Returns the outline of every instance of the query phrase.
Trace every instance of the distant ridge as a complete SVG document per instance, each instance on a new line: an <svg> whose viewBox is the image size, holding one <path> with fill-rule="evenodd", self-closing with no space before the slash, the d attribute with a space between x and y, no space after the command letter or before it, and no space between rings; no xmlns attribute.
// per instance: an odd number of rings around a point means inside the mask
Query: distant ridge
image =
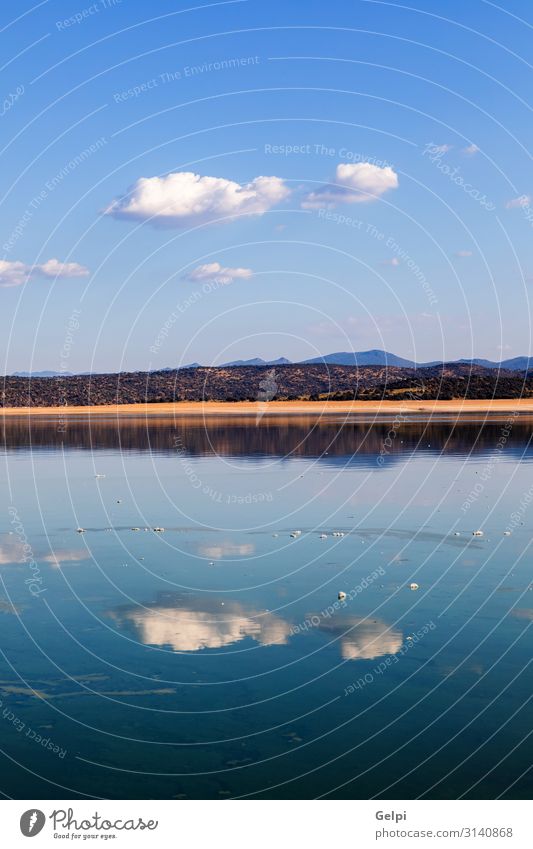
<svg viewBox="0 0 533 849"><path fill-rule="evenodd" d="M238 360L224 363L219 367L230 367L253 366L261 366L288 365L292 364L291 361L284 357L277 358L279 359L266 361L261 358L254 358L246 360Z"/></svg>
<svg viewBox="0 0 533 849"><path fill-rule="evenodd" d="M393 367L414 369L423 368L430 368L441 365L464 365L479 366L489 369L500 369L512 371L527 371L533 368L533 357L524 356L511 358L500 362L479 358L453 360L438 360L418 363L377 348L365 351L355 352L337 352L314 358L295 362L283 357L273 360L265 360L261 358L253 358L245 360L235 360L224 363L220 366L209 366L213 368L256 367L295 365L334 365L366 367L371 366ZM70 372L58 372L49 370L32 372L15 372L10 376L28 378L53 378L75 376ZM160 372L202 368L206 367L197 362L177 367L168 367L161 369L152 369L153 372ZM89 374L87 371L80 374Z"/></svg>
<svg viewBox="0 0 533 849"><path fill-rule="evenodd" d="M166 367L161 369L151 370L154 371L158 371L169 372L179 370L191 369L196 368L201 368L201 364L197 362L192 363L178 366L179 367Z"/></svg>
<svg viewBox="0 0 533 849"><path fill-rule="evenodd" d="M376 349L360 352L338 352L315 358L302 361L302 364L322 364L322 363L339 365L360 366L374 365L393 366L407 368L416 368L416 363L385 351Z"/></svg>
<svg viewBox="0 0 533 849"><path fill-rule="evenodd" d="M517 357L499 362L496 362L484 359L474 359L470 360L466 359L462 359L454 362L462 364L469 364L480 365L486 368L497 369L499 368L514 371L525 371L533 367L533 358L527 357Z"/></svg>
<svg viewBox="0 0 533 849"><path fill-rule="evenodd" d="M37 371L33 372L21 371L13 372L12 376L17 377L37 377L35 378L52 377L73 376L73 372L61 372L45 370L46 371Z"/></svg>

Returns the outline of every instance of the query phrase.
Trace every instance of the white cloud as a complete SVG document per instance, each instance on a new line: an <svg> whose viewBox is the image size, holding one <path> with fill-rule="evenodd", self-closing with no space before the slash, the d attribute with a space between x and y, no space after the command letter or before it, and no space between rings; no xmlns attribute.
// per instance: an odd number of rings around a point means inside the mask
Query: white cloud
<svg viewBox="0 0 533 849"><path fill-rule="evenodd" d="M462 152L467 155L472 156L478 153L479 151L479 147L475 144L470 144L470 145L462 149Z"/></svg>
<svg viewBox="0 0 533 849"><path fill-rule="evenodd" d="M104 210L106 214L119 218L138 220L148 220L154 224L185 227L218 219L250 214L262 215L289 195L289 190L282 179L274 176L260 176L244 185L223 178L203 176L190 172L175 172L162 177L141 178L136 181L127 196L116 199Z"/></svg>
<svg viewBox="0 0 533 849"><path fill-rule="evenodd" d="M89 271L86 267L74 262L64 263L52 258L46 262L35 267L36 273L49 278L75 278L88 276Z"/></svg>
<svg viewBox="0 0 533 849"><path fill-rule="evenodd" d="M392 257L394 258L383 260L380 265L387 265L395 267L398 267L400 264L400 260L396 257Z"/></svg>
<svg viewBox="0 0 533 849"><path fill-rule="evenodd" d="M466 250L460 250L454 254L458 257L463 257L461 258L473 256L472 255L472 251Z"/></svg>
<svg viewBox="0 0 533 849"><path fill-rule="evenodd" d="M85 277L89 275L89 269L77 263L63 263L53 258L42 264L31 265L18 261L0 260L0 287L10 287L24 284L34 277L57 278L74 278Z"/></svg>
<svg viewBox="0 0 533 849"><path fill-rule="evenodd" d="M381 197L385 192L398 187L398 176L390 166L381 167L367 162L362 162L355 164L339 164L336 169L334 183L326 185L307 195L302 204L304 209L313 209L326 207L331 208L340 203L361 203L374 201Z"/></svg>
<svg viewBox="0 0 533 849"><path fill-rule="evenodd" d="M509 200L505 205L507 209L522 208L531 204L531 197L525 194L516 198Z"/></svg>
<svg viewBox="0 0 533 849"><path fill-rule="evenodd" d="M253 274L253 269L237 267L224 267L218 262L204 264L199 266L185 276L188 281L198 282L213 281L223 285L228 284L237 279L249 279Z"/></svg>
<svg viewBox="0 0 533 849"><path fill-rule="evenodd" d="M19 261L12 261L0 260L0 286L6 287L9 286L15 286L23 284L28 278L30 267Z"/></svg>

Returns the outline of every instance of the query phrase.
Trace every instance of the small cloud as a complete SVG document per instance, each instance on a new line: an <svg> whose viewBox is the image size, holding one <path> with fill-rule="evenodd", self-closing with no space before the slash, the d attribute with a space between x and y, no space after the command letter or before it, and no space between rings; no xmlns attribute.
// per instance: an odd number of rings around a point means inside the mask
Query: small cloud
<svg viewBox="0 0 533 849"><path fill-rule="evenodd" d="M4 287L21 285L27 281L31 267L19 261L12 261L0 260L0 286Z"/></svg>
<svg viewBox="0 0 533 849"><path fill-rule="evenodd" d="M389 266L398 267L400 264L400 260L396 257L392 257L394 258L384 260L379 264L383 265L387 265Z"/></svg>
<svg viewBox="0 0 533 849"><path fill-rule="evenodd" d="M53 258L42 264L31 265L18 261L0 260L0 287L10 287L25 284L32 278L41 276L50 279L60 279L85 277L89 275L89 269L75 262L65 263Z"/></svg>
<svg viewBox="0 0 533 849"><path fill-rule="evenodd" d="M222 178L198 175L192 172L175 172L162 177L139 178L127 194L115 200L104 210L105 214L121 219L148 221L152 224L169 227L185 227L216 220L243 215L262 215L288 196L290 191L282 179L274 176L260 176L244 185Z"/></svg>
<svg viewBox="0 0 533 849"><path fill-rule="evenodd" d="M50 278L72 278L85 277L89 275L89 269L75 262L64 263L52 258L45 263L34 267L38 274Z"/></svg>
<svg viewBox="0 0 533 849"><path fill-rule="evenodd" d="M468 257L473 256L472 251L466 250L460 250L455 252L455 256L460 257Z"/></svg>
<svg viewBox="0 0 533 849"><path fill-rule="evenodd" d="M355 164L339 164L336 169L334 183L328 184L308 194L302 203L302 209L314 209L326 207L331 208L340 203L362 203L375 201L388 191L397 188L399 184L397 175L390 166L380 167L367 162L363 162Z"/></svg>
<svg viewBox="0 0 533 849"><path fill-rule="evenodd" d="M524 194L516 198L510 200L506 202L505 207L507 209L522 208L531 205L531 196Z"/></svg>
<svg viewBox="0 0 533 849"><path fill-rule="evenodd" d="M200 265L183 278L193 282L199 282L212 281L217 282L223 285L228 284L237 279L249 279L253 274L253 269L237 267L235 268L222 266L218 261L206 264Z"/></svg>
<svg viewBox="0 0 533 849"><path fill-rule="evenodd" d="M470 145L462 149L462 151L465 155L472 156L478 153L479 151L479 147L475 144L470 144Z"/></svg>

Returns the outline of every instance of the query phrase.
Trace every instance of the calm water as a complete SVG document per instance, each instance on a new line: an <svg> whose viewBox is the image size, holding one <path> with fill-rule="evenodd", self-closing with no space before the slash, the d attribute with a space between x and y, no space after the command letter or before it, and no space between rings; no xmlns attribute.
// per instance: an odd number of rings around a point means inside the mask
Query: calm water
<svg viewBox="0 0 533 849"><path fill-rule="evenodd" d="M3 512L0 541L0 708L1 791L15 798L107 797L112 798L300 798L531 797L533 563L531 549L533 518L531 423L517 418L510 429L503 423L374 423L308 420L125 421L71 422L64 432L55 422L9 422L3 432ZM339 590L348 593L344 604L335 604Z"/></svg>

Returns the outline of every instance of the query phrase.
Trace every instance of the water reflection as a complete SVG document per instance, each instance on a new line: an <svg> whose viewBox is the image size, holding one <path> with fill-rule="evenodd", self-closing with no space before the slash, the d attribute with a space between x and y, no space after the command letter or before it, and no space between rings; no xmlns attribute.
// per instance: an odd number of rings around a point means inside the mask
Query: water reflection
<svg viewBox="0 0 533 849"><path fill-rule="evenodd" d="M131 629L143 644L170 648L177 652L193 652L205 649L220 649L249 638L264 646L287 645L293 629L289 621L268 611L262 611L235 601L222 601L218 598L207 599L171 593L162 593L155 602L142 605L123 605L106 611L119 629ZM403 645L403 633L380 619L370 620L354 616L343 616L333 622L323 620L318 628L328 639L338 638L343 660L367 660L398 653ZM301 633L314 633L313 629Z"/></svg>
<svg viewBox="0 0 533 849"><path fill-rule="evenodd" d="M469 456L489 455L497 445L505 416L484 422L462 418L460 422L433 420L429 422L412 419L394 427L394 438L388 440L393 419L389 417L345 420L333 416L319 418L294 416L269 418L265 417L256 423L255 418L225 417L204 419L199 417L174 420L170 418L92 419L70 420L62 433L53 420L20 418L5 419L2 424L2 441L6 451L63 449L71 447L92 451L98 449L126 452L149 452L176 456L176 446L180 446L184 456L273 457L321 457L324 463L334 464L352 457L351 463L374 464L388 438L385 462L393 462L413 451L434 454ZM533 457L533 449L530 444L531 422L526 417L515 419L505 443L505 456L511 459Z"/></svg>
<svg viewBox="0 0 533 849"><path fill-rule="evenodd" d="M142 606L121 606L107 612L119 628L132 628L141 642L148 645L167 646L178 652L191 652L207 649L219 649L249 638L264 646L287 644L290 626L284 619L265 611L259 611L238 602L209 599L196 600L188 596L163 595L155 603Z"/></svg>
<svg viewBox="0 0 533 849"><path fill-rule="evenodd" d="M529 608L522 609L517 609L512 612L512 614L515 618L524 619L528 621L533 621L533 609Z"/></svg>
<svg viewBox="0 0 533 849"><path fill-rule="evenodd" d="M71 562L78 562L89 559L90 555L85 549L51 549L44 551L38 548L34 550L30 543L21 539L14 534L7 533L0 535L0 565L11 565L28 563L33 560L49 564L55 568L60 568L62 563Z"/></svg>
<svg viewBox="0 0 533 849"><path fill-rule="evenodd" d="M402 632L388 625L384 621L377 619L370 620L353 617L348 617L339 622L323 622L319 628L326 633L340 639L341 657L346 660L371 660L386 655L393 655L399 652L403 643L403 636Z"/></svg>
<svg viewBox="0 0 533 849"><path fill-rule="evenodd" d="M253 555L255 549L255 545L251 543L241 544L235 543L228 540L225 540L219 543L210 545L202 544L198 547L198 553L202 556L213 559L220 559L224 557L240 556L244 557Z"/></svg>
<svg viewBox="0 0 533 849"><path fill-rule="evenodd" d="M49 564L54 568L60 568L65 563L76 563L90 558L90 555L87 551L78 549L57 549L39 559Z"/></svg>
<svg viewBox="0 0 533 849"><path fill-rule="evenodd" d="M27 551L24 544L14 536L5 534L0 537L0 565L9 565L23 562Z"/></svg>

